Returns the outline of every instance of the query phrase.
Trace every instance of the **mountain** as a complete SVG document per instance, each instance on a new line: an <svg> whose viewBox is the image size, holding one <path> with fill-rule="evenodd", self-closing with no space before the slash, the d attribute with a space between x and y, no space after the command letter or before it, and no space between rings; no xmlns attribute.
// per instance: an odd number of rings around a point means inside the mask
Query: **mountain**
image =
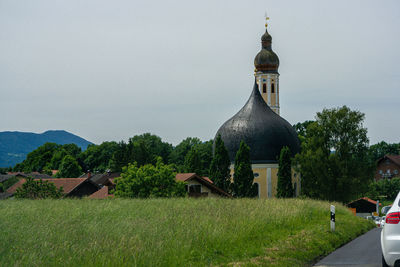
<svg viewBox="0 0 400 267"><path fill-rule="evenodd" d="M47 142L51 142L59 144L68 144L73 143L85 150L88 145L92 143L78 136L63 130L51 130L40 134L27 132L12 132L8 131L4 132L0 132L0 167L6 167L13 166L17 163L21 162L25 159L27 154Z"/></svg>

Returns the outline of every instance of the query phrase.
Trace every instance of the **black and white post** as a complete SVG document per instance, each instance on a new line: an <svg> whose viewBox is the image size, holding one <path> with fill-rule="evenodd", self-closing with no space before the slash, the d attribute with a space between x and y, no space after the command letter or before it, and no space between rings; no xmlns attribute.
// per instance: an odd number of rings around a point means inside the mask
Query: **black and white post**
<svg viewBox="0 0 400 267"><path fill-rule="evenodd" d="M331 231L334 232L335 230L335 206L331 205L330 208L331 219L330 220Z"/></svg>

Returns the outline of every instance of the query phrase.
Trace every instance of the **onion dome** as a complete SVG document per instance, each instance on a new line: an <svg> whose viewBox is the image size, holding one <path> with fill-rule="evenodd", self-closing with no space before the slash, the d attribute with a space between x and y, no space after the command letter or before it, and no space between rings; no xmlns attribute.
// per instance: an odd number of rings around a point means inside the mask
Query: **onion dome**
<svg viewBox="0 0 400 267"><path fill-rule="evenodd" d="M223 124L217 132L216 137L220 135L229 154L231 162L234 162L235 156L239 148L240 142L243 140L250 148L250 158L252 163L278 163L280 152L284 146L288 146L293 156L300 151L300 143L296 132L291 124L271 110L271 109L265 102L259 92L257 83L255 83L250 97L242 109L235 115Z"/></svg>
<svg viewBox="0 0 400 267"><path fill-rule="evenodd" d="M262 35L261 39L262 43L262 47L261 51L257 54L254 60L254 64L255 66L256 72L259 71L266 73L278 73L279 62L279 58L278 57L272 50L272 37L271 37L266 28L266 32Z"/></svg>

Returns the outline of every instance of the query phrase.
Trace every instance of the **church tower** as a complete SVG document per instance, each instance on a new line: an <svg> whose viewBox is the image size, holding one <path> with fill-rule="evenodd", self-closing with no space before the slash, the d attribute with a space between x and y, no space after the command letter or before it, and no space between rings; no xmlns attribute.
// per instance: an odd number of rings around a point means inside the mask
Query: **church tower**
<svg viewBox="0 0 400 267"><path fill-rule="evenodd" d="M250 147L250 159L254 177L253 183L258 189L258 196L261 198L269 198L277 196L279 163L278 159L282 148L288 146L293 156L300 152L300 143L297 133L290 123L279 115L279 75L278 71L279 63L279 57L273 52L271 46L272 38L267 29L261 39L262 45L261 51L257 55L254 60L255 70L255 79L251 93L249 98L243 107L232 117L225 122L217 131L215 138L220 136L227 150L231 163L231 177L233 177L234 171L235 156L240 146L242 140ZM297 197L301 191L301 177L292 168L292 184Z"/></svg>
<svg viewBox="0 0 400 267"><path fill-rule="evenodd" d="M256 56L254 60L255 70L255 76L261 96L268 105L276 114L280 115L279 96L279 75L278 71L279 65L279 59L277 55L272 51L272 38L267 29L268 23L265 24L266 29L265 33L261 36L261 50ZM266 17L266 21L270 18Z"/></svg>

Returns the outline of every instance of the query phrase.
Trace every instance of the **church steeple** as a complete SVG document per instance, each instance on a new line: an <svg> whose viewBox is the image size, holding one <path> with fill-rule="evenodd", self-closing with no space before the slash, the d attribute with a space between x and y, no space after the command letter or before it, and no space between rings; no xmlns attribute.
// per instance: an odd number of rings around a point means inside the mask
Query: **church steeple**
<svg viewBox="0 0 400 267"><path fill-rule="evenodd" d="M268 23L266 23L265 26L266 28L264 33L261 38L261 50L256 56L254 60L256 81L259 86L261 95L266 103L270 106L273 111L279 115L280 111L279 100L279 75L278 71L279 65L279 59L272 49L272 36L269 34L267 29ZM270 19L266 16L266 20Z"/></svg>

